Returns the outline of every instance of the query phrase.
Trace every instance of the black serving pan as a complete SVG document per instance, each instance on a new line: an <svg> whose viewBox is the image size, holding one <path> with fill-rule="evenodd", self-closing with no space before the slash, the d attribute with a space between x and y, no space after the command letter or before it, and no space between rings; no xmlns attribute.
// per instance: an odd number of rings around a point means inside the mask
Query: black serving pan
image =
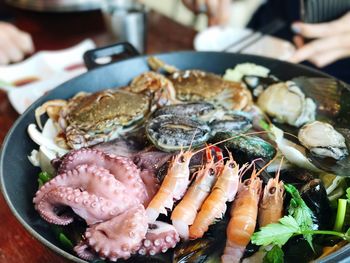
<svg viewBox="0 0 350 263"><path fill-rule="evenodd" d="M58 99L68 99L80 91L94 92L99 90L126 85L137 75L149 70L146 60L148 56L139 56L133 47L125 43L89 51L84 55L85 63L90 71L61 85L39 99L19 117L7 135L3 145L0 162L0 176L1 188L6 201L15 216L21 223L34 237L60 255L75 262L87 262L65 251L54 235L48 224L40 218L33 205L32 199L37 189L37 175L39 170L31 165L27 157L37 146L27 135L27 128L30 123L35 123L34 112L37 107L47 100ZM201 69L219 74L223 74L227 68L232 68L239 63L250 62L265 66L270 69L272 73L282 80L288 80L294 77L302 76L317 77L330 77L322 72L303 66L257 56L238 54L214 52L201 52L185 51L160 54L157 57L181 69ZM349 262L350 250L350 245L347 246L319 262ZM101 57L117 57L119 61L103 65L98 64L95 60Z"/></svg>

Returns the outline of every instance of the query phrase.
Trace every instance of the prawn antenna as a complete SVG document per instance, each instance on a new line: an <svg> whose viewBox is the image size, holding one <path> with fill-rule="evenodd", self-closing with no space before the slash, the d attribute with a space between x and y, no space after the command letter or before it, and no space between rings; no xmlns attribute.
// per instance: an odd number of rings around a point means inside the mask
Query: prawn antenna
<svg viewBox="0 0 350 263"><path fill-rule="evenodd" d="M191 140L188 150L189 152L191 150L193 142L195 138L195 136L198 130L198 128L196 128L191 139Z"/></svg>
<svg viewBox="0 0 350 263"><path fill-rule="evenodd" d="M277 173L275 177L277 180L278 182L280 174L280 173L284 159L284 156L282 156L279 167Z"/></svg>
<svg viewBox="0 0 350 263"><path fill-rule="evenodd" d="M257 176L261 175L259 174L262 173L274 160L275 162L276 157L277 159L277 154L267 163L257 172Z"/></svg>
<svg viewBox="0 0 350 263"><path fill-rule="evenodd" d="M256 132L244 133L236 135L235 135L226 139L220 141L212 144L209 144L211 145L198 150L195 152L193 153L196 154L204 150L208 147L215 146L220 144L231 140L242 136L249 136L261 134L274 134L270 131L260 131Z"/></svg>

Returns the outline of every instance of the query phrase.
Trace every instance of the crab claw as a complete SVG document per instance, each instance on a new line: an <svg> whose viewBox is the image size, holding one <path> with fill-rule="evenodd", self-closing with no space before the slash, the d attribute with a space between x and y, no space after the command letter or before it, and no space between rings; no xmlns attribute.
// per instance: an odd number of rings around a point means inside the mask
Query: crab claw
<svg viewBox="0 0 350 263"><path fill-rule="evenodd" d="M43 128L41 121L41 118L40 118L43 114L47 113L49 117L50 118L55 121L57 122L59 117L59 113L62 107L67 105L67 101L58 99L56 100L51 100L45 103L39 107L35 110L35 118L38 125L40 129L44 129Z"/></svg>

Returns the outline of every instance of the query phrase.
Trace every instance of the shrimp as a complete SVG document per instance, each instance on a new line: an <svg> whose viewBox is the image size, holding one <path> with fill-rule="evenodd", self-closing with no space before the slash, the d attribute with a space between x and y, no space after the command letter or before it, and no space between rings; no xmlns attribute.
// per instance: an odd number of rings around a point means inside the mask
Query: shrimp
<svg viewBox="0 0 350 263"><path fill-rule="evenodd" d="M258 218L258 222L260 227L266 226L271 223L276 223L283 215L283 209L284 189L284 185L282 181L279 182L279 178L281 166L284 158L282 158L279 169L275 177L270 179L264 189L263 196L261 201L259 205Z"/></svg>
<svg viewBox="0 0 350 263"><path fill-rule="evenodd" d="M197 172L194 183L191 185L181 201L175 208L171 215L171 219L174 226L178 232L181 238L187 240L189 237L189 231L188 226L192 224L194 221L198 211L202 204L209 194L217 178L216 175L217 175L216 170L221 164L221 159L218 164L214 164L214 159L211 155L211 149L209 146L206 150L207 158L207 162L203 168Z"/></svg>
<svg viewBox="0 0 350 263"><path fill-rule="evenodd" d="M231 217L226 231L227 235L226 247L225 248L224 253L221 258L223 262L239 262L248 243L249 243L251 235L253 234L255 229L258 211L258 205L262 188L262 181L257 176L256 170L254 168L250 179L245 180L239 187L239 191L230 212Z"/></svg>
<svg viewBox="0 0 350 263"><path fill-rule="evenodd" d="M166 175L157 193L152 199L149 204L146 210L146 214L148 218L148 223L152 223L156 220L160 213L167 214L166 208L172 209L175 200L181 199L185 192L187 188L190 181L189 178L190 172L189 167L189 163L194 153L189 150L185 151L181 150L179 154L174 157L170 165Z"/></svg>
<svg viewBox="0 0 350 263"><path fill-rule="evenodd" d="M232 201L236 195L241 171L246 167L244 165L241 169L238 165L233 159L232 155L229 153L229 159L226 163L214 186L212 191L206 199L201 207L201 208L189 230L190 232L190 238L194 239L202 237L207 230L210 225L217 219L221 219L227 208L226 203Z"/></svg>

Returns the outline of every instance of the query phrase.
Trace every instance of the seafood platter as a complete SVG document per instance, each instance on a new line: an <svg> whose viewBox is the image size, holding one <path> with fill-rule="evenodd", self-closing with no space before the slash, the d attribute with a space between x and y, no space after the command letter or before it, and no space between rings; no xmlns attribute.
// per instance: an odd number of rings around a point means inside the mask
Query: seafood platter
<svg viewBox="0 0 350 263"><path fill-rule="evenodd" d="M350 90L347 84L307 67L255 56L207 52L180 52L144 57L136 57L98 67L60 86L33 104L19 119L7 136L1 156L1 184L4 196L15 216L34 237L61 255L75 262L291 262L346 262L350 254L350 123Z"/></svg>

